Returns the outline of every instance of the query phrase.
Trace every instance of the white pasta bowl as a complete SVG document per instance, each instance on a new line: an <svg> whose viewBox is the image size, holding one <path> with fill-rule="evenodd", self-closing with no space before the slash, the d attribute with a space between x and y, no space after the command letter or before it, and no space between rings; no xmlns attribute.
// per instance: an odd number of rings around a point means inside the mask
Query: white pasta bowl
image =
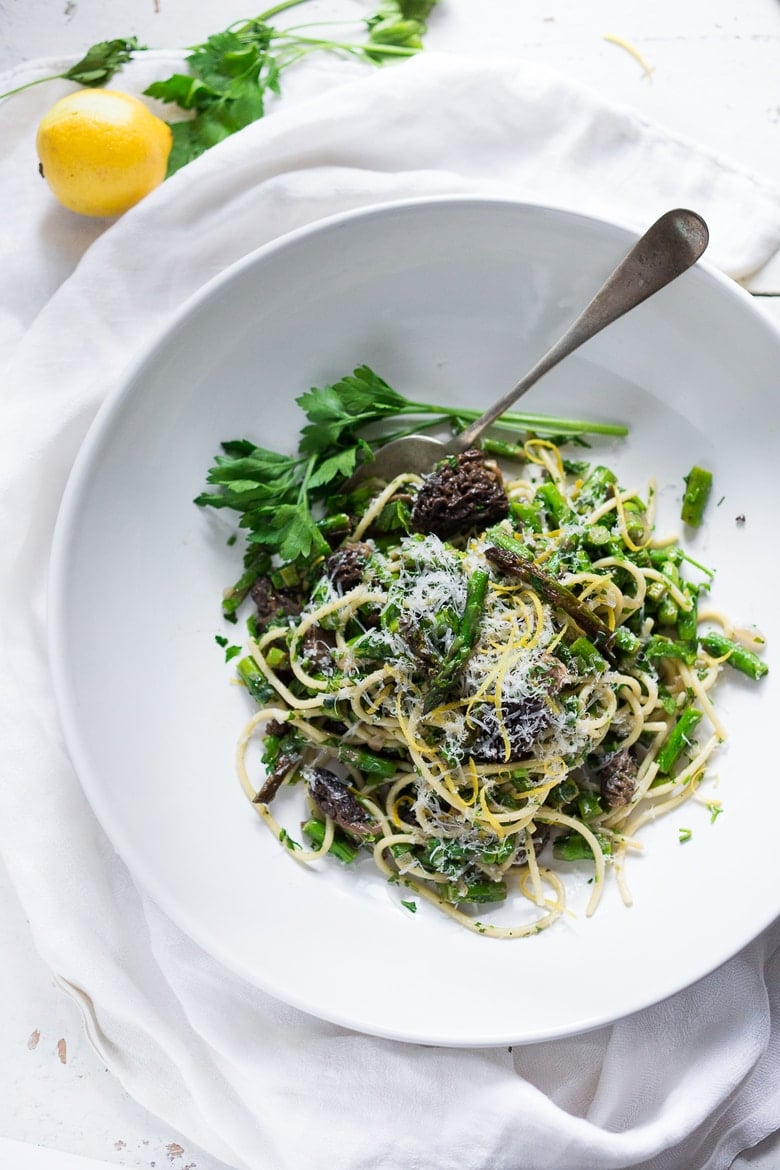
<svg viewBox="0 0 780 1170"><path fill-rule="evenodd" d="M236 577L240 551L228 545L225 517L192 506L221 440L242 437L291 453L304 420L294 398L367 363L407 397L484 407L510 386L577 313L635 237L624 228L581 216L505 201L453 197L388 205L322 222L261 249L211 283L188 304L99 414L74 468L57 525L51 575L51 658L66 743L94 811L134 877L181 928L225 967L293 1006L352 1028L403 1040L449 1045L529 1042L583 1031L655 1003L700 979L752 940L780 912L780 887L775 878L773 712L778 709L775 671L756 685L733 673L717 686L717 706L728 732L702 795L642 829L643 852L628 863L629 908L611 881L595 916L586 917L590 871L586 863L564 867L570 910L549 930L526 939L499 942L464 930L424 902L413 915L370 861L349 868L329 858L308 869L295 864L261 824L234 777L234 747L251 708L214 638L235 635L220 619L220 591ZM587 345L534 388L522 405L529 410L627 423L629 436L595 443L597 458L612 465L626 486L658 484L658 528L678 532L683 477L695 462L714 471L714 490L703 527L685 541L693 556L717 569L710 600L742 626L756 625L766 637L770 665L779 642L774 474L778 438L780 337L741 289L702 263ZM724 811L714 821L707 803L715 799ZM99 664L110 656L113 684ZM122 557L105 554L121 540Z"/></svg>

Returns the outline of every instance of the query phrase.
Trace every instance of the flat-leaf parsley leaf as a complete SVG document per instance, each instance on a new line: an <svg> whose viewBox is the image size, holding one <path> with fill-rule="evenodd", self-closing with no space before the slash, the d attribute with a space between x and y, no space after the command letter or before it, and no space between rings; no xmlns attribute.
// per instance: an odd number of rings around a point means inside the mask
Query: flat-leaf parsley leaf
<svg viewBox="0 0 780 1170"><path fill-rule="evenodd" d="M206 478L210 489L195 497L197 505L237 511L240 527L248 533L243 575L223 601L223 613L231 620L252 582L273 563L285 565L321 557L330 552L323 503L334 499L358 465L371 461L374 451L393 438L447 421L457 432L478 416L479 411L420 402L405 398L365 364L332 384L310 389L296 400L308 420L302 429L298 452L291 456L276 453L244 439L225 442ZM626 434L626 427L510 412L501 417L500 426L529 434L589 433ZM379 431L380 425L397 418L412 419L400 429ZM403 527L403 516L392 517L387 522Z"/></svg>

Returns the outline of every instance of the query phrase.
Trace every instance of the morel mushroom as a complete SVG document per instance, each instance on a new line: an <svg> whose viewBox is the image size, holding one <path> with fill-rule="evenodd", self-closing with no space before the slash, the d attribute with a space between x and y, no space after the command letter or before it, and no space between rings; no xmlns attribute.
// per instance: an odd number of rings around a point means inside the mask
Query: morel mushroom
<svg viewBox="0 0 780 1170"><path fill-rule="evenodd" d="M476 761L488 763L517 761L531 753L537 740L550 728L550 708L543 696L529 696L505 704L500 723L493 708L488 708L481 722L483 733L472 746L471 750ZM509 756L507 756L507 739L509 746Z"/></svg>
<svg viewBox="0 0 780 1170"><path fill-rule="evenodd" d="M483 529L507 517L509 504L500 471L495 463L486 459L483 453L474 447L462 453L444 460L433 473L425 478L415 498L411 515L412 526L415 531L435 534L443 539L475 529Z"/></svg>
<svg viewBox="0 0 780 1170"><path fill-rule="evenodd" d="M253 584L250 591L250 595L257 608L257 616L260 627L264 626L274 619L286 615L295 615L301 612L302 604L301 594L291 590L275 589L269 578L261 575Z"/></svg>
<svg viewBox="0 0 780 1170"><path fill-rule="evenodd" d="M313 767L307 772L308 790L313 801L322 814L331 818L338 826L354 836L362 837L376 831L376 826L367 812L355 797L346 784L333 773L323 768Z"/></svg>
<svg viewBox="0 0 780 1170"><path fill-rule="evenodd" d="M360 584L367 563L372 551L371 546L364 542L354 542L343 545L331 554L326 561L325 567L327 575L334 586L342 592L347 592Z"/></svg>
<svg viewBox="0 0 780 1170"><path fill-rule="evenodd" d="M601 777L601 793L605 803L611 809L617 808L629 804L633 798L636 790L636 781L638 769L638 764L635 756L627 747L615 753L604 766Z"/></svg>

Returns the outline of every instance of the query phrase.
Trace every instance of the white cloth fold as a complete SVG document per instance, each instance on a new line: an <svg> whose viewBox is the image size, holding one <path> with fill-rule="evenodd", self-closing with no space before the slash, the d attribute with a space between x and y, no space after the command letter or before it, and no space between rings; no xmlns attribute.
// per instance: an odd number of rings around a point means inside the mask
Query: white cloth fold
<svg viewBox="0 0 780 1170"><path fill-rule="evenodd" d="M0 107L0 131L7 149L2 165L0 339L6 359L0 397L2 632L5 660L0 708L4 782L0 790L0 847L44 959L82 1005L91 1037L110 1067L135 1097L228 1165L255 1170L328 1170L336 1162L349 1170L489 1170L726 1169L734 1156L780 1126L780 926L773 929L697 986L614 1026L554 1043L487 1050L441 1050L368 1038L310 1018L250 987L195 947L139 889L93 818L62 746L46 663L45 567L59 500L74 455L99 404L183 301L213 275L266 241L326 215L395 198L446 193L497 194L597 214L640 229L672 205L692 205L707 217L713 234L709 259L738 279L761 267L780 248L780 199L771 185L525 61L488 62L425 53L408 64L371 73L350 65L348 81L334 69L303 71L296 92L269 115L188 166L113 225L79 220L56 206L36 174L33 144L36 119L66 86L39 87ZM120 87L137 93L161 63L159 54L125 70ZM50 63L34 63L21 76L44 76Z"/></svg>

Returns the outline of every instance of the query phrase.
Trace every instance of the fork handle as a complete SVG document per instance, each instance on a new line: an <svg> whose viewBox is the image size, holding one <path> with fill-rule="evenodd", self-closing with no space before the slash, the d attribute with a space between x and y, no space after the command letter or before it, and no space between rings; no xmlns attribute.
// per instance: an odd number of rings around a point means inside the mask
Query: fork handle
<svg viewBox="0 0 780 1170"><path fill-rule="evenodd" d="M697 212L675 208L658 219L636 243L610 275L591 301L563 335L516 385L447 446L450 451L462 451L476 444L481 434L541 378L561 361L610 324L670 283L694 264L706 249L709 238L708 226Z"/></svg>

